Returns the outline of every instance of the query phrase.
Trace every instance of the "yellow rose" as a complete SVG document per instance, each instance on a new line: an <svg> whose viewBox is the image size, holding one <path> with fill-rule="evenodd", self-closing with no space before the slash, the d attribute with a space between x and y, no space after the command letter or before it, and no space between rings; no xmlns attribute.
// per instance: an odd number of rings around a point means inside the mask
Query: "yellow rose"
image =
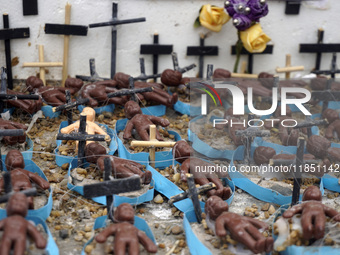
<svg viewBox="0 0 340 255"><path fill-rule="evenodd" d="M240 38L242 42L244 47L248 52L253 53L260 53L264 51L268 42L271 40L262 30L261 26L257 23L252 26L246 30L244 31L240 31Z"/></svg>
<svg viewBox="0 0 340 255"><path fill-rule="evenodd" d="M223 7L210 6L212 5L208 4L207 4L202 6L199 16L199 20L201 25L215 32L219 32L221 29L223 24L224 24L229 21L230 18L228 14L225 12Z"/></svg>

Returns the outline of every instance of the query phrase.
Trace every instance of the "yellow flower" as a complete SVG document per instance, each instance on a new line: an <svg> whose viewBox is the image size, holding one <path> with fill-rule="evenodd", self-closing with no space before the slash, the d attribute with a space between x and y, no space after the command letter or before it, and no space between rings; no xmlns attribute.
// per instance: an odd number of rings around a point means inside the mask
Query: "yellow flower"
<svg viewBox="0 0 340 255"><path fill-rule="evenodd" d="M244 31L240 31L240 38L242 42L244 47L248 52L253 53L260 53L264 51L268 42L271 40L262 30L261 26L257 23L252 26L246 30Z"/></svg>
<svg viewBox="0 0 340 255"><path fill-rule="evenodd" d="M212 6L209 4L207 4L202 6L199 16L199 21L201 25L215 32L219 32L221 29L223 24L224 24L229 21L230 18L228 14L225 12L223 7Z"/></svg>

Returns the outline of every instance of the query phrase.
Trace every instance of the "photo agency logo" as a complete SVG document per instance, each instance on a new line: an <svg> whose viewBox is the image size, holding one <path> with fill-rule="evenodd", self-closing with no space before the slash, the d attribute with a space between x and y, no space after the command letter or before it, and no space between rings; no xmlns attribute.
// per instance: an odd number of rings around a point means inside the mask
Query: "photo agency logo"
<svg viewBox="0 0 340 255"><path fill-rule="evenodd" d="M306 116L310 116L311 114L307 108L303 104L311 100L311 92L305 88L293 87L284 87L280 89L280 93L277 87L273 87L271 100L272 104L270 108L265 110L255 109L254 103L253 87L247 87L247 104L249 112L257 116L264 116L273 114L279 106L281 109L281 116L287 116L286 108L287 105L294 105ZM223 91L227 90L228 94L232 99L232 105L233 115L245 115L245 96L242 90L234 84L224 83L217 83L212 86L202 82L198 83L202 85L199 89L205 93L201 94L201 115L207 115L208 109L208 104L207 95L209 95L217 108L218 105L215 98L217 98L221 106L223 106L222 98L219 94L221 92L226 95ZM275 122L280 121L280 119L253 119L248 121L233 123L233 119L221 119L215 118L213 121L213 128L218 124L228 124L232 127L235 124L244 124L245 127L260 127L264 125L264 122L270 122L273 128ZM294 127L298 124L296 120L292 119L281 120L281 125L285 127ZM289 94L296 93L306 95L302 98L289 98Z"/></svg>

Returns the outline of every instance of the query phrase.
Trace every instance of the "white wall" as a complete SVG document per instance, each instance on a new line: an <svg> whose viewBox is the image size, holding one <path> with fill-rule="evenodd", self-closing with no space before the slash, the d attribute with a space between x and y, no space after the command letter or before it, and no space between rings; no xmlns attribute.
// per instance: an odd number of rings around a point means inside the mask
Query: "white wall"
<svg viewBox="0 0 340 255"><path fill-rule="evenodd" d="M118 26L118 47L117 70L134 75L139 75L139 56L140 44L152 43L153 33L159 32L161 44L172 44L179 57L180 66L198 62L198 57L186 56L186 47L190 45L198 45L200 32L208 33L206 28L193 28L193 23L202 4L208 3L223 6L224 1L178 0L120 0L118 8L118 18L123 19L145 17L147 22ZM285 2L269 1L269 14L261 20L262 28L272 39L274 46L274 55L255 56L254 74L265 70L274 74L275 67L285 65L285 54L292 54L292 65L305 65L307 72L314 67L315 59L315 54L299 54L299 43L315 43L317 39L317 28L325 29L324 43L340 43L339 13L340 7L340 0L322 0L321 4L327 2L325 10L305 5L301 6L300 14L289 16L284 14ZM44 34L44 23L64 23L64 7L67 0L38 0L39 12L38 16L22 16L22 0L0 0L0 13L9 13L10 27L30 27L30 38L11 40L12 58L19 57L20 63L13 68L13 77L24 79L39 72L37 68L22 68L22 62L38 62L38 52L37 45L42 43L45 47L45 61L62 61L63 51L63 36ZM69 73L72 77L77 74L89 75L89 58L95 58L99 76L110 77L111 28L107 27L89 29L87 37L71 37L70 44L70 61ZM85 25L109 20L111 16L112 0L68 0L72 4L71 17L71 24ZM230 52L230 46L236 43L236 30L229 21L218 34L212 32L205 45L219 45L219 57L205 57L205 64L213 63L215 68L220 67L232 70L235 59ZM49 68L49 72L46 76L47 79L61 79L61 68ZM161 56L159 70L172 67L171 56ZM322 69L329 68L330 64L330 54L324 54L322 60ZM4 42L0 41L0 65L5 65ZM152 56L145 56L147 74L152 72ZM197 68L189 73L192 77L198 72ZM4 26L1 18L0 27Z"/></svg>

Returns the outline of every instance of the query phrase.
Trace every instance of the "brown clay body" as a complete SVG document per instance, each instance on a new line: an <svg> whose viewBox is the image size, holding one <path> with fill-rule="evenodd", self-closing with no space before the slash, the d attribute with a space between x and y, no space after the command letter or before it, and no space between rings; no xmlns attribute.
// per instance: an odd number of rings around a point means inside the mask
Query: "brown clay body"
<svg viewBox="0 0 340 255"><path fill-rule="evenodd" d="M99 233L94 239L99 243L104 243L110 235L114 235L114 255L124 255L128 252L129 255L139 255L139 242L143 245L148 252L153 253L157 253L157 246L147 236L144 232L138 229L133 225L134 219L134 211L131 205L124 203L119 205L114 214L114 219L116 223L112 224Z"/></svg>
<svg viewBox="0 0 340 255"><path fill-rule="evenodd" d="M183 83L181 83L182 78L182 74L181 72L170 69L167 69L163 71L161 77L161 82L166 85L176 87Z"/></svg>
<svg viewBox="0 0 340 255"><path fill-rule="evenodd" d="M16 122L5 120L1 118L0 119L0 129L20 129L27 130L27 126L23 124ZM26 134L22 135L24 136L7 136L3 137L3 142L8 145L13 145L17 143L24 143L26 140Z"/></svg>
<svg viewBox="0 0 340 255"><path fill-rule="evenodd" d="M13 100L6 100L7 104L13 107L18 108L29 114L33 114L41 109L42 105L43 104L41 99L39 97L39 100L17 100L19 99ZM12 90L8 89L7 90L7 94L12 95L24 95L24 93L16 92Z"/></svg>
<svg viewBox="0 0 340 255"><path fill-rule="evenodd" d="M324 237L325 231L326 216L327 216L340 223L340 214L335 210L322 204L321 192L317 187L311 186L306 189L303 195L303 203L294 206L283 213L283 218L290 218L297 214L301 214L301 221L303 233L303 239L305 240L316 239L320 239Z"/></svg>
<svg viewBox="0 0 340 255"><path fill-rule="evenodd" d="M256 164L258 165L265 164L269 164L269 160L273 158L274 155L276 155L276 150L270 147L260 146L255 149L253 158Z"/></svg>
<svg viewBox="0 0 340 255"><path fill-rule="evenodd" d="M28 206L27 199L25 195L21 193L15 193L10 198L6 208L8 217L0 221L0 230L3 230L3 235L0 244L0 255L7 255L11 254L11 249L13 249L14 255L24 255L26 250L26 242L27 236L31 237L35 243L36 247L40 249L44 249L48 243L44 238L34 226L24 218L27 214Z"/></svg>

